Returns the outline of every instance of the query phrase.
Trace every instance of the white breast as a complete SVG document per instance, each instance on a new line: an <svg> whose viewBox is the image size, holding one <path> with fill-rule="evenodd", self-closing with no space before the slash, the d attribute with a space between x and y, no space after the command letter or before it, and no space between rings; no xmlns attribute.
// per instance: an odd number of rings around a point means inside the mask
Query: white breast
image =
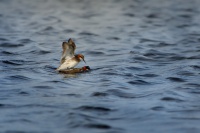
<svg viewBox="0 0 200 133"><path fill-rule="evenodd" d="M61 64L59 68L56 69L58 70L62 70L72 68L73 68L80 62L78 62L74 60L73 60L69 59L71 60L67 60L62 64Z"/></svg>

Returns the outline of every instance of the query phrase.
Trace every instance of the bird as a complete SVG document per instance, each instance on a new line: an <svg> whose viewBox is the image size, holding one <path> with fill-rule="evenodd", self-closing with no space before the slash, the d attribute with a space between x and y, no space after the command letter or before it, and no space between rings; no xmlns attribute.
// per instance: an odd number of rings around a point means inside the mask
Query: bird
<svg viewBox="0 0 200 133"><path fill-rule="evenodd" d="M63 42L62 45L62 49L63 49L61 58L60 62L60 66L55 70L59 71L62 70L71 69L73 68L82 60L86 63L84 59L84 56L81 54L76 54L74 53L76 48L76 46L73 40L71 38L67 41L69 42Z"/></svg>

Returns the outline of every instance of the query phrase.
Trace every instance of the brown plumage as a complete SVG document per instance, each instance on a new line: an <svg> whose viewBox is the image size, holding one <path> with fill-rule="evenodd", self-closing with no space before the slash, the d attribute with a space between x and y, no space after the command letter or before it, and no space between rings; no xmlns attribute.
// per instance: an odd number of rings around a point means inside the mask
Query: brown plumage
<svg viewBox="0 0 200 133"><path fill-rule="evenodd" d="M62 56L60 62L60 66L56 69L59 70L63 70L73 68L74 68L82 59L85 63L84 56L81 54L74 55L74 54L76 47L76 46L73 40L71 38L67 41L69 42L64 42L62 43L62 47L63 51L62 52Z"/></svg>
<svg viewBox="0 0 200 133"><path fill-rule="evenodd" d="M74 56L74 52L76 48L76 46L73 40L71 38L67 41L69 42L63 42L62 44L62 48L63 50L61 59L60 63L63 64L67 56L69 58Z"/></svg>

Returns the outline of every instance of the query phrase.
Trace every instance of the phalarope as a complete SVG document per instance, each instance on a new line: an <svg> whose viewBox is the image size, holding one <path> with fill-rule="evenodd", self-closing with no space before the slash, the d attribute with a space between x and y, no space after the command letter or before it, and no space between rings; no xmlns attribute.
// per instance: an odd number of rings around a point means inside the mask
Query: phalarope
<svg viewBox="0 0 200 133"><path fill-rule="evenodd" d="M82 60L86 63L84 59L84 56L81 54L76 54L75 56L74 52L76 48L76 46L73 40L71 38L67 41L69 42L63 42L62 47L63 50L60 62L60 66L55 70L59 70L57 71L62 70L69 69L73 68Z"/></svg>

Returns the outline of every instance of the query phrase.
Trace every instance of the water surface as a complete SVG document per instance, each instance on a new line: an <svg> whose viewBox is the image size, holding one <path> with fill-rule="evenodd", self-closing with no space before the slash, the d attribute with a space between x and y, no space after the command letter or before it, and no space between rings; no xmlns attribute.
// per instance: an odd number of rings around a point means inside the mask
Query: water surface
<svg viewBox="0 0 200 133"><path fill-rule="evenodd" d="M37 0L33 1L21 0L0 0L0 7L0 116L0 132L5 133L64 133L68 132L79 133L131 133L135 132L140 133L150 132L157 133L167 133L171 132L182 133L196 133L200 132L199 122L200 124L200 82L200 23L199 25L200 15L200 0L150 0L146 1L140 0L112 0L108 1L76 0ZM80 63L78 67L86 65L91 67L92 71L88 73L69 75L63 75L55 72L55 68L59 66L59 61L61 54L61 43L73 37L77 46L77 53L82 53L85 57L87 64Z"/></svg>

